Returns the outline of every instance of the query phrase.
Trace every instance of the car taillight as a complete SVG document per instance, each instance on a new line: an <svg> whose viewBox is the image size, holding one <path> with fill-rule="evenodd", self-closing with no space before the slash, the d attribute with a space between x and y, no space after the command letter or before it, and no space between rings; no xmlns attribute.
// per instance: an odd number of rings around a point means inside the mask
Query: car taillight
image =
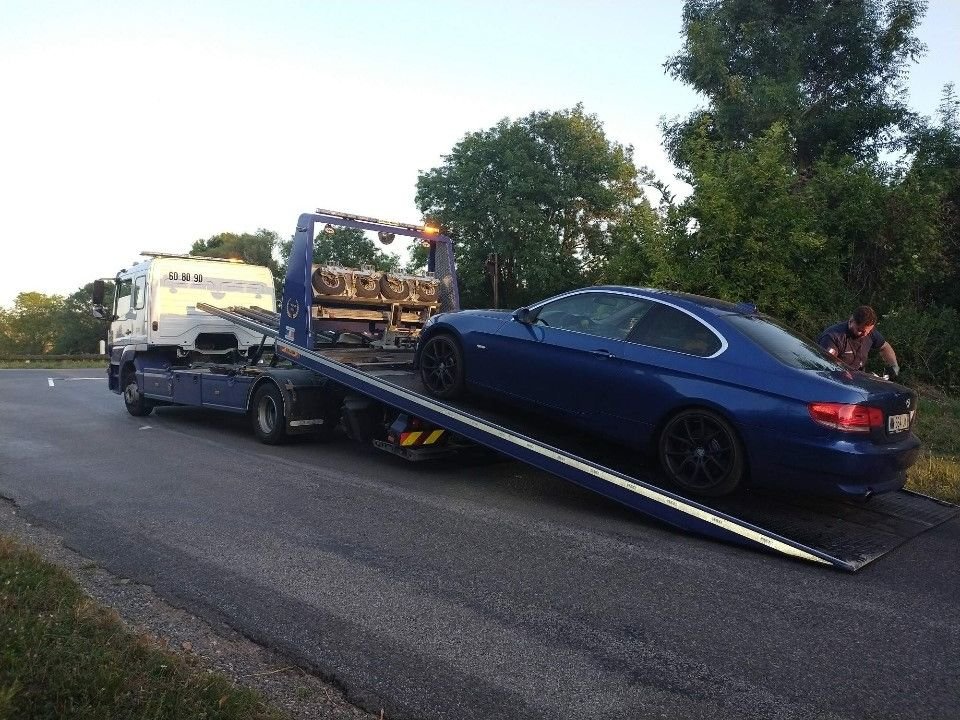
<svg viewBox="0 0 960 720"><path fill-rule="evenodd" d="M820 425L847 432L868 432L875 428L882 428L884 424L884 415L882 409L863 405L838 403L809 403L808 408L811 418Z"/></svg>

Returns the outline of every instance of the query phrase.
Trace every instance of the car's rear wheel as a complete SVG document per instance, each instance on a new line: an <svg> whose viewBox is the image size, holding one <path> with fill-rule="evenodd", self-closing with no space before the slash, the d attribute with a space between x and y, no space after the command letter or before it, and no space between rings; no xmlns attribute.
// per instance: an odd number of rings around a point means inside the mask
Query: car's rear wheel
<svg viewBox="0 0 960 720"><path fill-rule="evenodd" d="M731 424L718 414L706 409L689 409L676 414L665 425L660 435L658 445L660 465L669 480L686 492L703 496L719 496L731 493L741 484L745 473L744 453L736 433Z"/></svg>
<svg viewBox="0 0 960 720"><path fill-rule="evenodd" d="M454 399L462 394L465 382L465 377L462 353L456 340L451 335L442 334L431 337L425 344L420 354L420 373L423 384L430 394L441 399Z"/></svg>

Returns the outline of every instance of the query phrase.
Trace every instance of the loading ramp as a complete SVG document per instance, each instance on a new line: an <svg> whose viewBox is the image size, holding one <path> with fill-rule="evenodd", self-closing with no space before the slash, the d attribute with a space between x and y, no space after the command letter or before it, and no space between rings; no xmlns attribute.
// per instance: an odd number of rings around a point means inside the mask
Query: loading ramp
<svg viewBox="0 0 960 720"><path fill-rule="evenodd" d="M280 339L278 329L279 315L259 308L219 308L199 303L198 308L275 339L275 352L299 366L327 377L349 389L424 420L478 444L576 484L683 530L854 572L916 536L958 516L959 507L904 490L860 501L779 494L767 491L746 491L729 497L710 499L686 497L661 485L655 472L637 466L635 453L549 425L549 421L472 402L441 402L425 394L409 365L413 353L390 350L391 362L379 360L377 353L365 348L311 349Z"/></svg>

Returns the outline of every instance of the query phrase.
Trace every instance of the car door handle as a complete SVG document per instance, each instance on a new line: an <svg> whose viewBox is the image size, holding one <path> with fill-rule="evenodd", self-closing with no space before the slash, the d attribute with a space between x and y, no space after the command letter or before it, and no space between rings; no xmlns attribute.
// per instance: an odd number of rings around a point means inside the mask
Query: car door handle
<svg viewBox="0 0 960 720"><path fill-rule="evenodd" d="M610 358L616 357L608 351L603 349L594 350L590 351L590 354L598 356Z"/></svg>

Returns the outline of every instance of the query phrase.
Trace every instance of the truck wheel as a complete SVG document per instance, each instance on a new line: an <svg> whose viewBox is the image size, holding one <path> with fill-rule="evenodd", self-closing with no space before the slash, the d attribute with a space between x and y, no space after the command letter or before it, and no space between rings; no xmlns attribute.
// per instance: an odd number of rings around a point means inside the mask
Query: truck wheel
<svg viewBox="0 0 960 720"><path fill-rule="evenodd" d="M424 346L420 356L420 367L421 381L431 396L443 399L452 399L462 395L465 382L465 375L461 349L456 341L450 334L438 334L430 338Z"/></svg>
<svg viewBox="0 0 960 720"><path fill-rule="evenodd" d="M695 495L714 497L731 494L740 484L745 474L745 464L743 451L736 433L730 423L714 412L704 409L689 409L679 413L669 420L660 435L658 446L660 464L668 479L683 490Z"/></svg>
<svg viewBox="0 0 960 720"><path fill-rule="evenodd" d="M149 415L153 409L153 404L142 396L134 373L128 371L124 376L123 387L123 396L126 409L132 416L141 417Z"/></svg>
<svg viewBox="0 0 960 720"><path fill-rule="evenodd" d="M282 393L272 382L266 382L258 388L254 395L250 412L254 432L258 440L266 444L279 444L286 438L286 426Z"/></svg>
<svg viewBox="0 0 960 720"><path fill-rule="evenodd" d="M406 279L394 276L384 272L380 280L380 292L385 299L396 300L405 300L409 299L410 291L410 286Z"/></svg>

